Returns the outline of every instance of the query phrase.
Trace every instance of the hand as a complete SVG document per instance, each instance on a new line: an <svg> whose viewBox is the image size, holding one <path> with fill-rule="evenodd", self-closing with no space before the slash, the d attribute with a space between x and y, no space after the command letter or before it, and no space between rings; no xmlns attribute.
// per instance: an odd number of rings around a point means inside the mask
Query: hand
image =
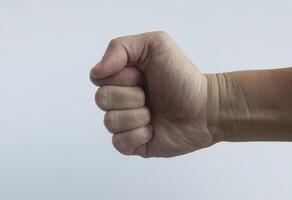
<svg viewBox="0 0 292 200"><path fill-rule="evenodd" d="M187 153L201 148L210 146L216 142L216 138L209 131L207 127L207 77L198 70L176 45L174 41L164 32L151 32L138 35L117 38L111 41L102 59L91 71L90 75L92 82L101 87L98 90L96 94L96 102L99 107L107 112L104 121L107 128L113 135L112 139L114 147L125 155L139 155L143 157L171 157Z"/></svg>

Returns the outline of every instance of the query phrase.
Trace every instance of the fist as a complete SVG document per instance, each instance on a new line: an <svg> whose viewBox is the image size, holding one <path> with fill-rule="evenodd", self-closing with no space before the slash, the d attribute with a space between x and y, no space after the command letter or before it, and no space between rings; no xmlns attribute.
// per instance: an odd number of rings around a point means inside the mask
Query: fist
<svg viewBox="0 0 292 200"><path fill-rule="evenodd" d="M121 37L112 40L109 45L101 61L92 68L90 74L90 79L95 85L100 86L96 93L95 98L97 106L106 112L104 119L105 126L112 135L112 141L115 148L123 154L130 155L139 155L143 157L170 157L188 153L201 148L214 144L217 140L209 130L207 126L207 112L208 104L207 100L208 92L208 81L206 76L199 71L196 67L182 52L168 34L161 32L151 32L137 35Z"/></svg>

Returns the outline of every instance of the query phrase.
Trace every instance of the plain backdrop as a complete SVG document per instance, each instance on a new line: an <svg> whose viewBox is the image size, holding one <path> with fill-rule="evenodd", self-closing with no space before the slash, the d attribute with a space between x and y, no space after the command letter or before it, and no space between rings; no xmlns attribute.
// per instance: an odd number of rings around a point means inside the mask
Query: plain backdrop
<svg viewBox="0 0 292 200"><path fill-rule="evenodd" d="M139 1L84 0L80 1L66 0L0 0L0 200L7 200L81 200L150 200L159 199L242 200L270 200L275 199L292 200L292 143L265 142L243 143L221 143L209 148L182 156L168 159L159 158L149 159L121 155L112 147L110 135L103 126L103 112L97 109L94 102L94 94L97 88L89 82L89 69L101 58L110 39L118 36L160 30L168 32L193 62L205 73L252 69L276 68L292 66L292 1L247 0L243 1L226 0L160 1L155 0Z"/></svg>

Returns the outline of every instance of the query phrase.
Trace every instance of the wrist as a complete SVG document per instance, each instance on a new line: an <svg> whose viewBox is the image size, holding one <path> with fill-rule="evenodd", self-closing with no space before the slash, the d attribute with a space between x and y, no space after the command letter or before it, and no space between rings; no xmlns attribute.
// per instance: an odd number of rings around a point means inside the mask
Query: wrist
<svg viewBox="0 0 292 200"><path fill-rule="evenodd" d="M219 98L222 98L222 90L220 94L220 87L218 78L217 74L205 74L205 75L207 79L207 106L206 104L207 110L207 128L209 132L213 139L214 143L218 142L223 141L225 140L225 136L224 132L223 127L220 123L220 102L223 101Z"/></svg>
<svg viewBox="0 0 292 200"><path fill-rule="evenodd" d="M249 106L248 103L247 96L246 95L240 86L237 79L233 77L232 73L218 73L214 74L207 74L208 81L207 120L207 125L208 129L215 139L219 141L245 141L250 140L249 137L255 132L253 118L254 109ZM254 100L249 99L250 102Z"/></svg>
<svg viewBox="0 0 292 200"><path fill-rule="evenodd" d="M235 141L245 133L245 132L250 130L251 126L247 117L249 113L248 107L246 107L246 100L244 94L242 94L242 91L237 90L236 84L232 78L229 73L218 73L214 74L207 74L208 84L207 112L207 127L213 137L215 141Z"/></svg>

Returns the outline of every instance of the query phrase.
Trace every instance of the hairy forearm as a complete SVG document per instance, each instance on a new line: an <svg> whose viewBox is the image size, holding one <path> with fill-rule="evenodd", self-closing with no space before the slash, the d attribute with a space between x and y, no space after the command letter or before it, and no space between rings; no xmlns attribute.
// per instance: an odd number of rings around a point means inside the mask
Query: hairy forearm
<svg viewBox="0 0 292 200"><path fill-rule="evenodd" d="M221 141L292 141L292 68L283 68L285 69L262 70L244 71L213 74L207 74L208 84L208 108L207 115L208 129L214 136L216 140Z"/></svg>

